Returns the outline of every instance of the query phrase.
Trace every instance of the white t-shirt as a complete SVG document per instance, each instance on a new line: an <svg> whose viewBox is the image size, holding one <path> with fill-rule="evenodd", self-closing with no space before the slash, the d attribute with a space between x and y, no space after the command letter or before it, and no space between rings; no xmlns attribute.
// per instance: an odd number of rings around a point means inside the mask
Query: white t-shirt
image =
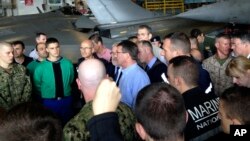
<svg viewBox="0 0 250 141"><path fill-rule="evenodd" d="M36 49L34 49L30 52L29 57L30 57L34 59L35 60L39 58L37 57L39 57L37 52Z"/></svg>

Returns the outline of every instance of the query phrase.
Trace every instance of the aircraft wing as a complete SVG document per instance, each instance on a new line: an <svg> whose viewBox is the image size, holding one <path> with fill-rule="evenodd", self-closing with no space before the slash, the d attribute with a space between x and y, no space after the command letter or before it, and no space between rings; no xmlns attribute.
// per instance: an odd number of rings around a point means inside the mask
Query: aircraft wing
<svg viewBox="0 0 250 141"><path fill-rule="evenodd" d="M1 20L0 25L0 41L4 41L11 42L18 40L25 42L26 50L25 54L29 54L29 53L35 46L35 36L36 32L42 32L46 33L50 37L54 37L58 39L60 43L62 49L61 50L62 55L70 59L74 62L77 62L77 59L80 58L79 47L81 41L87 39L89 35L85 33L80 32L75 28L74 23L80 16L64 15L59 12L51 12L47 13L39 14L20 16L10 17L5 17L0 19Z"/></svg>
<svg viewBox="0 0 250 141"><path fill-rule="evenodd" d="M99 24L95 22L94 21L89 19L89 18L85 16L82 16L78 18L75 24L76 27L79 28L83 28L92 29Z"/></svg>
<svg viewBox="0 0 250 141"><path fill-rule="evenodd" d="M222 27L222 24L211 21L202 22L198 20L189 19L181 17L173 16L161 16L157 15L152 12L148 11L137 5L129 0L87 0L87 4L95 16L99 24L96 29L98 30L101 35L105 37L114 39L118 38L125 39L130 36L136 35L137 30L139 25L145 24L149 25L152 29L153 33L157 35L163 36L170 32L181 31L189 34L189 33L192 28L199 28L204 32L221 27Z"/></svg>
<svg viewBox="0 0 250 141"><path fill-rule="evenodd" d="M207 5L194 9L188 11L177 15L177 17L191 19L205 21L214 22L233 23L246 24L250 24L250 20L249 16L250 10L250 1L248 0L226 0L222 1Z"/></svg>
<svg viewBox="0 0 250 141"><path fill-rule="evenodd" d="M154 13L151 12L146 10L139 6L131 2L131 0L86 0L88 7L90 8L92 12L95 16L99 24L114 24L114 23L130 21L142 19L146 19L155 17Z"/></svg>

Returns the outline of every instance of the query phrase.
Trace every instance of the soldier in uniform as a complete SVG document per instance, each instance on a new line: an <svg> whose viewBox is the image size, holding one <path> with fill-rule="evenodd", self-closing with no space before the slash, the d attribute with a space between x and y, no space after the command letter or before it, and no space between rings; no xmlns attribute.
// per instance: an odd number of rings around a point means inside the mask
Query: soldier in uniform
<svg viewBox="0 0 250 141"><path fill-rule="evenodd" d="M6 109L7 110L16 105L17 104L30 100L31 96L31 89L32 91L30 78L26 73L26 68L20 64L14 63L13 62L14 57L13 53L13 49L10 44L4 42L0 42L0 107L2 107Z"/></svg>
<svg viewBox="0 0 250 141"><path fill-rule="evenodd" d="M63 130L64 136L64 140L67 141L81 141L90 140L91 137L87 128L87 121L93 117L92 102L93 98L94 99L97 88L102 80L105 78L106 74L105 68L103 64L99 60L95 59L90 59L83 61L79 66L77 82L79 88L83 94L86 104L77 115L66 124ZM124 140L126 140L130 141L135 140L135 131L134 126L136 121L132 111L128 106L122 103L120 103L117 108L116 113L118 114L120 127L121 127L121 132L124 138Z"/></svg>

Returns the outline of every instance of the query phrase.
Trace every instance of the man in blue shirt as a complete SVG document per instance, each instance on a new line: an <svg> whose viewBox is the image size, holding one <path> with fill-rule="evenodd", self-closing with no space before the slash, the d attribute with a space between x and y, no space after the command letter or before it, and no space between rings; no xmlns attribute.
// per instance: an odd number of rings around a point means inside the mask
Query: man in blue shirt
<svg viewBox="0 0 250 141"><path fill-rule="evenodd" d="M138 91L142 89L142 88L150 83L149 77L143 69L139 67L136 61L137 59L138 49L135 43L127 40L123 41L116 46L118 46L116 54L117 60L118 65L121 66L122 70L122 75L120 75L119 83L119 87L121 91L122 96L121 101L125 103L132 108L134 107Z"/></svg>

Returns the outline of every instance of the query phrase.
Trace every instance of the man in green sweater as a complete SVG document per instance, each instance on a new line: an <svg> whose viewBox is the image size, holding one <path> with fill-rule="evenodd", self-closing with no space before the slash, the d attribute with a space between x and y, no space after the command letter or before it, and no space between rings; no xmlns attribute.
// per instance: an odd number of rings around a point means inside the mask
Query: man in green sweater
<svg viewBox="0 0 250 141"><path fill-rule="evenodd" d="M62 121L63 125L72 117L72 110L71 83L73 82L74 78L74 72L73 65L71 61L65 58L60 56L60 48L58 40L55 38L48 38L46 42L46 50L48 53L48 58L44 61L40 63L37 67L34 72L33 78L35 89L35 93L39 96L40 96L42 104L49 109L56 113L58 116Z"/></svg>
<svg viewBox="0 0 250 141"><path fill-rule="evenodd" d="M30 63L27 65L27 68L29 72L30 76L32 76L32 78L36 67L43 61L46 60L46 59L48 55L47 51L46 50L46 44L44 43L39 43L35 46L37 47L35 48L38 54L38 59L34 60Z"/></svg>
<svg viewBox="0 0 250 141"><path fill-rule="evenodd" d="M35 49L38 55L38 59L34 60L27 65L27 67L26 67L31 78L32 86L33 87L32 91L33 89L32 94L32 98L33 100L37 100L37 95L35 94L35 90L34 86L33 79L34 72L36 68L42 61L46 60L46 59L48 55L47 51L46 50L46 44L44 43L39 43L37 44Z"/></svg>

